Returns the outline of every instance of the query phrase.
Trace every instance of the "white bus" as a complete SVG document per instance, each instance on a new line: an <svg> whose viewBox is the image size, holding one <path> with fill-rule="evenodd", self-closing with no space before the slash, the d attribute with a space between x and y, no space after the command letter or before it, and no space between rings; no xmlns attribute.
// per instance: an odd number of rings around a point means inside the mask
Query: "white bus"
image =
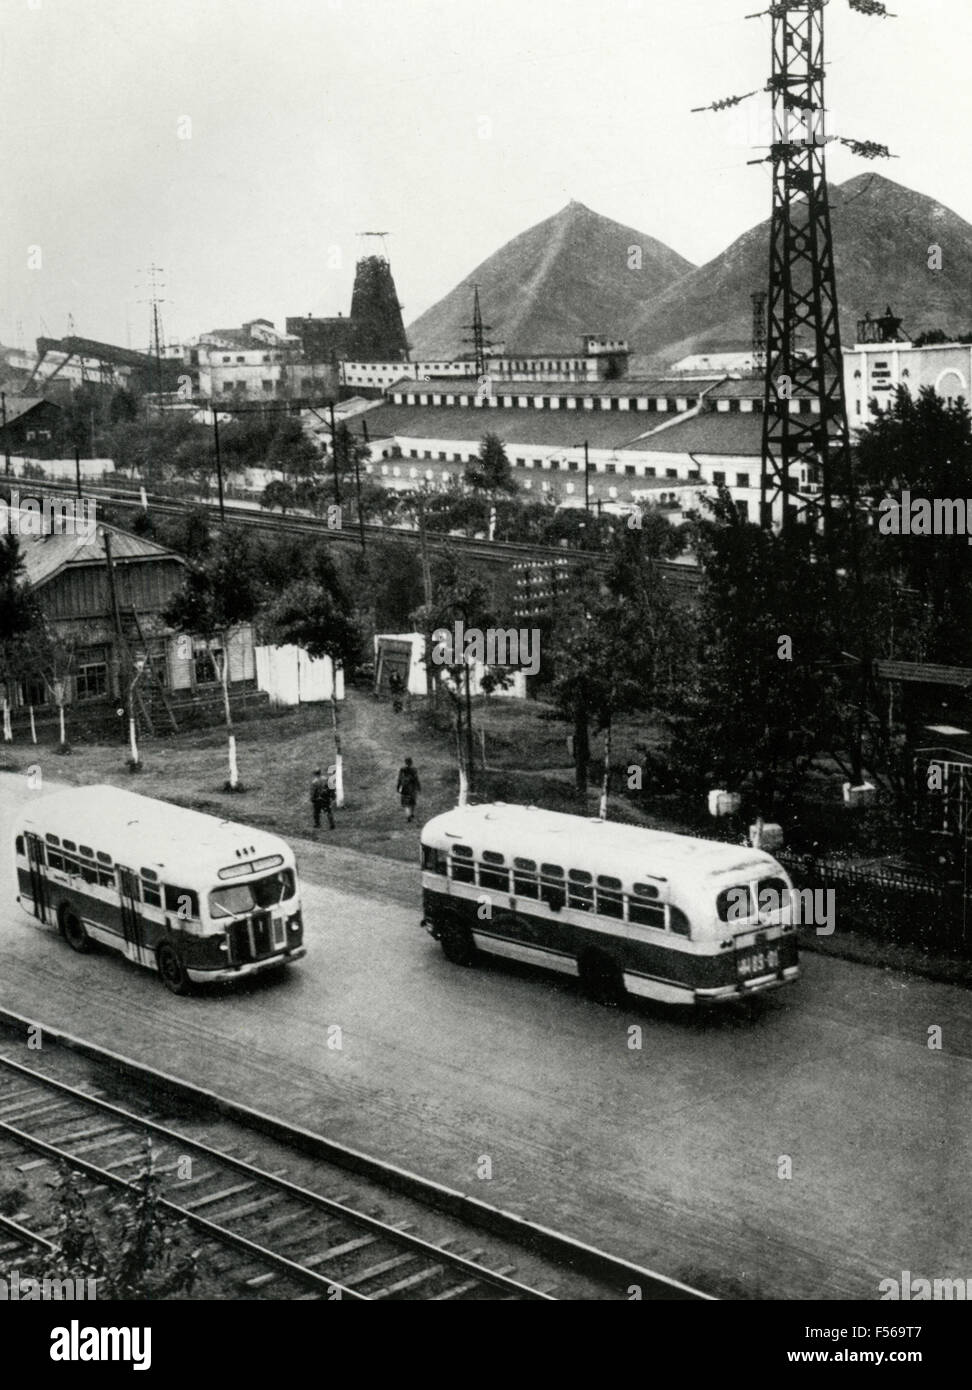
<svg viewBox="0 0 972 1390"><path fill-rule="evenodd" d="M429 821L422 830L423 923L452 962L470 966L481 951L578 977L596 999L619 999L625 992L668 1003L689 1004L734 1000L795 981L799 970L796 931L792 923L791 882L784 868L767 853L740 846L518 806L497 804L456 808Z"/></svg>
<svg viewBox="0 0 972 1390"><path fill-rule="evenodd" d="M19 820L14 843L17 902L41 922L58 928L70 947L82 953L95 941L118 951L134 962L158 971L164 984L175 994L187 993L193 982L233 979L296 961L306 954L294 851L274 835L110 786L91 786L31 799Z"/></svg>

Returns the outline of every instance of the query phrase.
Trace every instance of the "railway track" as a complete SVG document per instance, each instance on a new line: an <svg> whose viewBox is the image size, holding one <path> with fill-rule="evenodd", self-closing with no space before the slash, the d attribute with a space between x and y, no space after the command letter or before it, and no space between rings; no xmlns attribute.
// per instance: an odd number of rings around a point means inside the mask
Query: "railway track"
<svg viewBox="0 0 972 1390"><path fill-rule="evenodd" d="M606 565L607 558L599 553L551 546L443 535L428 531L427 544L433 550L448 546L460 550L471 558L503 564L547 560L575 561L581 559L600 567ZM257 530L294 535L313 536L360 547L360 532L356 524L337 529L328 526L326 519L303 514L278 514L229 502L224 507L226 520ZM219 503L211 499L182 501L171 496L145 492L150 511L166 516L180 515L196 506L206 506L216 514ZM84 495L140 510L143 504L140 490L84 484ZM700 571L693 565L659 562L658 569L663 578L681 587L695 589L700 581ZM397 539L418 546L420 539L417 530L365 523L364 530L366 541ZM65 492L57 482L30 479L30 490Z"/></svg>
<svg viewBox="0 0 972 1390"><path fill-rule="evenodd" d="M706 1299L704 1294L418 1178L91 1046L44 1030L42 1053L27 1054L10 1015L3 1016L7 1039L0 1047L0 1168L10 1175L64 1165L81 1175L94 1200L106 1210L144 1169L148 1144L164 1210L192 1230L205 1269L213 1271L227 1297L265 1299L478 1301L630 1298L635 1285L643 1298ZM0 1252L34 1245L50 1252L52 1231L29 1227L20 1212L0 1220ZM445 1236L440 1213L447 1208L450 1224Z"/></svg>

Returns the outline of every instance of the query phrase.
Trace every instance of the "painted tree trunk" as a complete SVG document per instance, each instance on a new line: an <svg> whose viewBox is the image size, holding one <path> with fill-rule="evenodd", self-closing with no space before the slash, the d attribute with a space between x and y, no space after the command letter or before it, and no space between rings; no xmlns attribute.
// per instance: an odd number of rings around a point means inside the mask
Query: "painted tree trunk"
<svg viewBox="0 0 972 1390"><path fill-rule="evenodd" d="M59 715L60 747L66 747L67 742L66 735L65 707L62 702L58 706Z"/></svg>
<svg viewBox="0 0 972 1390"><path fill-rule="evenodd" d="M136 720L132 711L129 717L129 733L130 755L131 762L134 767L139 766L139 757L137 739L137 731Z"/></svg>
<svg viewBox="0 0 972 1390"><path fill-rule="evenodd" d="M239 780L235 735L233 729L232 712L229 691L229 665L228 632L224 631L221 635L222 639L222 660L217 662L214 653L212 657L214 668L221 684L224 709L224 716L228 738L228 756L229 786L231 790L235 790Z"/></svg>
<svg viewBox="0 0 972 1390"><path fill-rule="evenodd" d="M5 695L3 701L3 737L5 742L11 742L13 739L11 717L9 698Z"/></svg>
<svg viewBox="0 0 972 1390"><path fill-rule="evenodd" d="M331 708L332 731L335 751L334 768L334 781L335 805L340 809L344 804L343 763L339 727L337 697L337 679L340 668L339 663L332 661L332 685Z"/></svg>
<svg viewBox="0 0 972 1390"><path fill-rule="evenodd" d="M598 816L602 821L607 819L611 755L612 735L611 723L608 723L604 730L603 743L604 752L602 782Z"/></svg>
<svg viewBox="0 0 972 1390"><path fill-rule="evenodd" d="M36 745L37 743L37 736L34 709L33 704L29 708L30 727L32 743Z"/></svg>

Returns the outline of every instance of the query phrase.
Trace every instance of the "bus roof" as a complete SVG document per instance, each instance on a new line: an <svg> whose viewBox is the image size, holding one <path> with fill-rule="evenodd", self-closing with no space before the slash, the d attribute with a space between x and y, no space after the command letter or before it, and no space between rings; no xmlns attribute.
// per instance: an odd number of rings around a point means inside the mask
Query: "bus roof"
<svg viewBox="0 0 972 1390"><path fill-rule="evenodd" d="M163 879L191 882L198 879L215 882L217 870L240 861L280 854L288 866L294 863L293 852L283 839L270 833L109 785L94 785L57 792L30 802L20 827L43 836L48 833L69 837L111 855L113 860L136 870L146 865L162 872Z"/></svg>
<svg viewBox="0 0 972 1390"><path fill-rule="evenodd" d="M672 872L699 875L717 875L750 869L757 871L779 867L770 854L744 846L523 806L495 803L455 808L428 821L422 830L422 842L433 844L457 840L471 842L474 849L491 849L509 855L522 855L601 873L612 873L624 879L635 880L642 876L665 879Z"/></svg>

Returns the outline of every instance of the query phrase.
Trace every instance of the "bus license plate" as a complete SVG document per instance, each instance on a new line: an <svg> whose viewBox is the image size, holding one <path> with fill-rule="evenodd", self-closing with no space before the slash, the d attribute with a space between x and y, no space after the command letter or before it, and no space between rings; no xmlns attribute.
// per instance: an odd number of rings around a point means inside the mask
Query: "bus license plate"
<svg viewBox="0 0 972 1390"><path fill-rule="evenodd" d="M771 973L779 969L780 960L778 948L768 948L755 951L737 957L737 970L740 978L749 978Z"/></svg>

